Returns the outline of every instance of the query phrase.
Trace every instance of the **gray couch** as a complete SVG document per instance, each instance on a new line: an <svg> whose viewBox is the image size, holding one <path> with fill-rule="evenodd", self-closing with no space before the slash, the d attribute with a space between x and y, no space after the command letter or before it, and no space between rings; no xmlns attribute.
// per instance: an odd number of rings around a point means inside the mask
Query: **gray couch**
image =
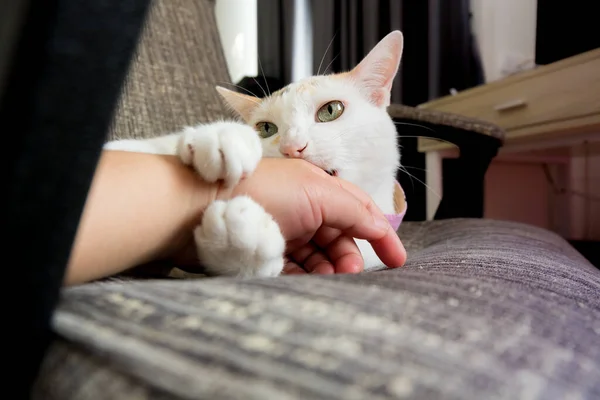
<svg viewBox="0 0 600 400"><path fill-rule="evenodd" d="M53 325L57 336L46 358L34 390L36 399L368 399L600 399L600 273L563 239L548 231L517 223L470 218L454 218L428 222L403 222L398 232L408 251L408 262L404 268L353 275L323 276L289 276L272 279L129 279L119 278L63 290ZM211 1L205 0L165 0L155 1L112 128L113 137L141 137L175 130L186 124L208 121L228 115L213 88L215 83L229 81L216 29ZM477 137L502 138L502 131L488 124L450 115L394 106L389 111L396 118L467 131Z"/></svg>

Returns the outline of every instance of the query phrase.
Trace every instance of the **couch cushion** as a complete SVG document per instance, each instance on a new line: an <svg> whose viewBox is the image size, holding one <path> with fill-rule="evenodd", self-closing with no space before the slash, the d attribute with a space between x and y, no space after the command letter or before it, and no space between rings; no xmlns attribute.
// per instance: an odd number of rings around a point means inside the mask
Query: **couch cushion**
<svg viewBox="0 0 600 400"><path fill-rule="evenodd" d="M211 122L231 115L219 97L215 89L215 85L231 85L226 63L215 19L214 0L154 0L152 4L143 34L129 73L110 134L110 138L131 138L152 137L176 131L187 125L193 125L204 122Z"/></svg>
<svg viewBox="0 0 600 400"><path fill-rule="evenodd" d="M59 337L49 354L36 389L38 399L108 398L205 399L388 399L392 398L463 399L539 399L594 398L600 397L600 273L554 233L521 224L481 220L448 220L422 223L404 223L399 231L410 253L405 268L357 275L305 276L244 280L226 278L98 283L65 290L53 324Z"/></svg>

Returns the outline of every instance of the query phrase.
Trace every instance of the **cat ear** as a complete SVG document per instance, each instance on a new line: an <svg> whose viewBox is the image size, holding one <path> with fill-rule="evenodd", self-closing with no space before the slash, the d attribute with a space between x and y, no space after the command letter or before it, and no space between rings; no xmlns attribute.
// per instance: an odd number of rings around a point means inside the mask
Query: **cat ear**
<svg viewBox="0 0 600 400"><path fill-rule="evenodd" d="M380 107L387 107L390 102L390 93L394 79L398 70L402 55L403 49L403 34L399 31L393 31L383 38L363 59L349 74L374 104Z"/></svg>
<svg viewBox="0 0 600 400"><path fill-rule="evenodd" d="M248 121L253 110L261 103L259 98L247 95L230 90L220 86L217 86L216 89L228 105L244 119L244 121Z"/></svg>

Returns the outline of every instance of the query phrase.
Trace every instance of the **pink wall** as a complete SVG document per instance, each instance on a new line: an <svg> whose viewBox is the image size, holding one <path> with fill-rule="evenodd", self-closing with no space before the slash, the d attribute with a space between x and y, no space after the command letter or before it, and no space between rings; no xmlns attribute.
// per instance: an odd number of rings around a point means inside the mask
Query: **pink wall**
<svg viewBox="0 0 600 400"><path fill-rule="evenodd" d="M485 184L485 218L523 222L555 231L563 236L574 239L600 240L600 184L600 142L593 142L571 148L565 148L516 156L506 155L499 155L489 167ZM565 194L556 194L546 176L543 167L544 163L548 164L556 186L571 191Z"/></svg>
<svg viewBox="0 0 600 400"><path fill-rule="evenodd" d="M541 164L534 164L499 162L493 162L486 175L485 194L485 218L508 220L527 223L549 229L550 225L549 216L549 186L546 180Z"/></svg>

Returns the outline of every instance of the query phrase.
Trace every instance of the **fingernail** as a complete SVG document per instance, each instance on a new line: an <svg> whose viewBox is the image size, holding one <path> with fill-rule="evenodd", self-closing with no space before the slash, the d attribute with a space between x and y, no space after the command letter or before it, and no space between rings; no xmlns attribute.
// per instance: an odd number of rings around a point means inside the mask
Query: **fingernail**
<svg viewBox="0 0 600 400"><path fill-rule="evenodd" d="M374 223L377 228L382 231L387 232L387 230L391 228L391 226L389 222L385 216L378 216L374 218Z"/></svg>

